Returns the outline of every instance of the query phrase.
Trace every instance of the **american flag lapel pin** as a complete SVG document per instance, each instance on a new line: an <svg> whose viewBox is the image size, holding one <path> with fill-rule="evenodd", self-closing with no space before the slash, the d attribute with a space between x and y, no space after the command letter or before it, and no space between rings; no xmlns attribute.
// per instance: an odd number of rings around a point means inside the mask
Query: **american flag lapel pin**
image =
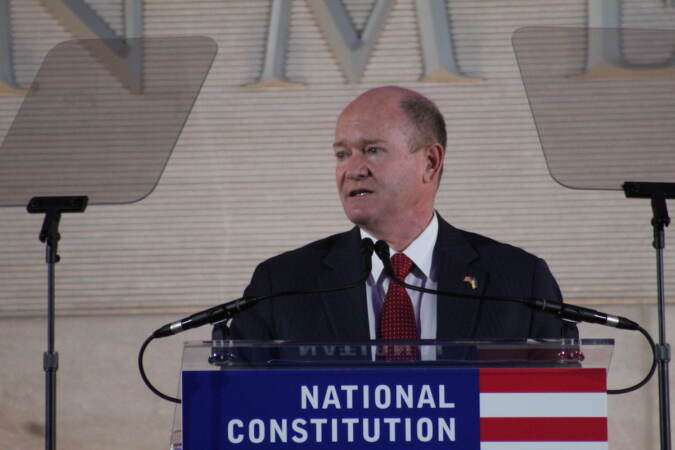
<svg viewBox="0 0 675 450"><path fill-rule="evenodd" d="M467 276L464 277L463 282L465 282L469 284L471 286L472 290L475 290L477 286L476 279L475 277L467 275Z"/></svg>

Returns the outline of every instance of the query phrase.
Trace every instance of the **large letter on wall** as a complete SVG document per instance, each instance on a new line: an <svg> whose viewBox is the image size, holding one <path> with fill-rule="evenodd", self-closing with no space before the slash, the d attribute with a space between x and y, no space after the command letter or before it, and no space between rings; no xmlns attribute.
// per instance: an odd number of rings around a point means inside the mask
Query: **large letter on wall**
<svg viewBox="0 0 675 450"><path fill-rule="evenodd" d="M664 63L650 64L634 64L625 60L621 47L622 39L620 26L621 0L588 0L588 26L596 31L589 31L587 47L586 69L584 73L571 77L573 79L629 78L651 78L663 76L671 77L675 75L675 71L672 64L672 59L668 58Z"/></svg>
<svg viewBox="0 0 675 450"><path fill-rule="evenodd" d="M9 0L0 0L0 93L25 94L26 90L20 89L16 82L14 73L13 64L12 39L11 30L11 23L9 5Z"/></svg>
<svg viewBox="0 0 675 450"><path fill-rule="evenodd" d="M247 85L247 87L261 88L268 87L292 87L301 86L301 83L294 83L287 80L285 74L286 55L288 46L289 22L290 6L291 0L273 0L271 8L267 39L263 66L263 70L257 82L252 84Z"/></svg>
<svg viewBox="0 0 675 450"><path fill-rule="evenodd" d="M466 77L461 74L455 60L449 27L449 19L445 0L417 0L416 5L418 25L423 52L424 74L420 81L448 83L478 83L479 78Z"/></svg>
<svg viewBox="0 0 675 450"><path fill-rule="evenodd" d="M357 34L341 0L307 0L313 10L326 39L333 50L339 65L349 83L358 83L363 75L371 51L380 33L394 2L387 0L377 0L360 39Z"/></svg>
<svg viewBox="0 0 675 450"><path fill-rule="evenodd" d="M79 39L121 39L96 12L83 0L40 0L46 9L58 20L63 24L66 29ZM130 89L138 92L142 90L142 70L143 56L141 40L128 41L121 49L114 46L108 46L108 52L101 56L109 69L121 82ZM125 37L134 38L142 36L142 0L125 0Z"/></svg>

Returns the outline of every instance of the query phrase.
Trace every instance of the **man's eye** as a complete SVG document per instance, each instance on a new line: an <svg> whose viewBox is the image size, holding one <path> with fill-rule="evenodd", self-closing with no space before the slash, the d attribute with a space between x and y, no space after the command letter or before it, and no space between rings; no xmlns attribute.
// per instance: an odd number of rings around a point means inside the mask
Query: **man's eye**
<svg viewBox="0 0 675 450"><path fill-rule="evenodd" d="M367 147L364 151L364 153L369 154L377 154L381 152L381 148L372 146L374 147Z"/></svg>
<svg viewBox="0 0 675 450"><path fill-rule="evenodd" d="M343 160L347 158L347 156L348 156L346 151L338 151L336 152L335 153L335 158L338 160Z"/></svg>

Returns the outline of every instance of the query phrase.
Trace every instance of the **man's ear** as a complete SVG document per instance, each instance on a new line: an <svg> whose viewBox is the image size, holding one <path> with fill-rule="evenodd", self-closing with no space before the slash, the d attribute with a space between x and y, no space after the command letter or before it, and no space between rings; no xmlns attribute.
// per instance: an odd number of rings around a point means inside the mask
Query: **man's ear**
<svg viewBox="0 0 675 450"><path fill-rule="evenodd" d="M428 183L431 182L438 182L443 165L445 149L440 144L436 143L424 148L426 163L423 180Z"/></svg>

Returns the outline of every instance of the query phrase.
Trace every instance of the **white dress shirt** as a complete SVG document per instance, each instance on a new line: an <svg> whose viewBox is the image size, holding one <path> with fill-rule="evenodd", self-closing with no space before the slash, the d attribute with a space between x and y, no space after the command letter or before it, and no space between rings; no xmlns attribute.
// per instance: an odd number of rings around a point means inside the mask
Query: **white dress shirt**
<svg viewBox="0 0 675 450"><path fill-rule="evenodd" d="M431 289L437 289L437 275L433 263L433 253L438 233L438 220L435 213L432 219L423 232L402 252L413 261L414 265L410 273L405 279L406 283L416 286ZM390 279L384 274L382 261L373 252L371 274L368 278L366 287L370 338L376 340L380 314ZM436 339L437 324L436 313L437 299L435 295L407 289L414 311L417 325L421 339ZM434 359L426 355L427 351L430 355L434 355L435 349L425 347L422 351L422 360ZM378 241L361 228L361 238L370 238L374 242ZM398 252L390 248L390 256Z"/></svg>

